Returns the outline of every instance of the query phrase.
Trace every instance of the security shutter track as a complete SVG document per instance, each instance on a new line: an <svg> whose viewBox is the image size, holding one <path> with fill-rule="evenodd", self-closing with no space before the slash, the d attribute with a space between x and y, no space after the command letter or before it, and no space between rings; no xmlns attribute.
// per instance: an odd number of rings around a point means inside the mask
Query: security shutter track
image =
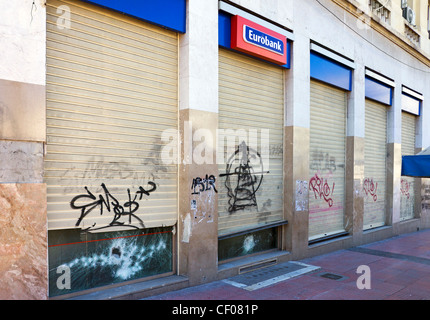
<svg viewBox="0 0 430 320"><path fill-rule="evenodd" d="M309 201L309 241L344 232L345 167L346 133L346 117L347 105L345 92L330 86L312 80L311 85L310 130L310 160Z"/></svg>
<svg viewBox="0 0 430 320"><path fill-rule="evenodd" d="M47 152L45 166L45 179L48 189L48 225L50 230L72 228L107 231L106 226L125 229L170 226L177 221L177 165L161 161L160 152L162 148L161 135L164 129L177 129L177 101L178 41L177 34L132 18L79 1L51 1L47 1ZM63 11L56 9L60 6L70 12L70 29L59 24Z"/></svg>
<svg viewBox="0 0 430 320"><path fill-rule="evenodd" d="M405 220L410 219L414 217L415 198L415 194L414 177L401 176L401 204L400 219ZM412 114L406 112L402 112L402 138L401 149L402 155L415 155L415 144L416 116Z"/></svg>
<svg viewBox="0 0 430 320"><path fill-rule="evenodd" d="M365 158L364 167L364 180L363 184L364 198L364 214L363 229L365 230L385 225L385 205L386 201L385 197L386 191L386 155L387 151L386 144L387 138L386 134L387 130L387 107L379 103L370 100L366 100L365 119L365 143L364 154Z"/></svg>
<svg viewBox="0 0 430 320"><path fill-rule="evenodd" d="M283 138L284 110L283 69L230 51L220 49L219 66L219 129L235 134L245 133L244 138L236 138L234 145L226 141L233 136L227 133L223 143L218 143L218 152L222 159L222 163L218 160L220 177L217 183L219 199L219 235L224 235L240 230L244 230L274 222L280 222L283 218ZM255 133L259 134L257 140L253 139ZM269 136L265 135L264 130L268 131Z"/></svg>

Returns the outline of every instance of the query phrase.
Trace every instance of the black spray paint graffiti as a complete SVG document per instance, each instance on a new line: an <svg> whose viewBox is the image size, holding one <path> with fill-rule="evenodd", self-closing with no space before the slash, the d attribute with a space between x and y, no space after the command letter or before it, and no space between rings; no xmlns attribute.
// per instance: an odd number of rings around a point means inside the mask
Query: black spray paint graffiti
<svg viewBox="0 0 430 320"><path fill-rule="evenodd" d="M191 189L193 190L192 194L199 194L202 192L208 191L213 189L216 193L218 192L215 186L215 182L216 180L214 176L212 175L208 176L206 173L206 177L203 179L199 177L195 178L192 183Z"/></svg>
<svg viewBox="0 0 430 320"><path fill-rule="evenodd" d="M428 183L427 179L423 179L422 186L422 209L425 210L430 210L430 186Z"/></svg>
<svg viewBox="0 0 430 320"><path fill-rule="evenodd" d="M114 216L109 225L98 228L95 228L96 222L90 227L84 230L88 231L89 229L94 230L118 226L126 226L136 228L140 228L131 224L133 220L137 221L142 228L145 227L143 222L139 217L134 214L139 208L139 203L135 200L142 200L143 195L149 196L151 192L156 191L156 184L153 182L148 182L152 189L146 190L141 186L139 188L135 193L133 199L129 189L127 189L128 195L128 200L122 206L119 202L109 191L104 183L100 184L105 194L97 197L86 187L87 194L82 194L74 197L70 203L70 206L74 209L81 210L81 214L76 223L75 226L79 226L83 219L91 212L98 207L102 216L105 208L109 212L113 211ZM82 204L77 204L82 200L88 200ZM128 222L121 219L128 217Z"/></svg>
<svg viewBox="0 0 430 320"><path fill-rule="evenodd" d="M338 169L336 168L339 167L343 168L345 166L342 164L337 164L336 162L336 158L332 156L329 155L329 153L320 151L313 151L311 156L310 163L310 169L314 171L327 171L334 172Z"/></svg>
<svg viewBox="0 0 430 320"><path fill-rule="evenodd" d="M220 175L220 177L226 177L225 184L228 191L229 201L228 200L229 206L228 212L232 213L239 210L242 210L248 207L258 207L257 205L256 194L262 183L264 174L269 172L263 170L263 163L260 154L255 150L247 146L244 140L227 162L226 173ZM259 164L259 171L255 171L251 163L251 161ZM239 157L239 164L234 167L237 157Z"/></svg>

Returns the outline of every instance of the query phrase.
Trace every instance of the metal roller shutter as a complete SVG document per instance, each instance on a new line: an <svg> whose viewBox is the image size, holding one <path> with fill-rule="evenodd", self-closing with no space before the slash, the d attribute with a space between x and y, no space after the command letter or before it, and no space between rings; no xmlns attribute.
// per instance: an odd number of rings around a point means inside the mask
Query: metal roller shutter
<svg viewBox="0 0 430 320"><path fill-rule="evenodd" d="M410 177L402 176L401 179L401 202L400 219L405 220L410 219L414 217L415 199L415 191L414 178ZM402 112L402 138L401 149L402 155L415 155L415 143L416 121L416 116L412 114L406 112Z"/></svg>
<svg viewBox="0 0 430 320"><path fill-rule="evenodd" d="M245 132L245 139L236 139L233 149L225 141L224 146L219 144L218 154L222 155L225 163L219 163L220 178L217 184L219 199L219 236L239 230L244 230L274 222L278 222L283 219L283 145L284 105L283 72L281 68L229 51L220 49L219 66L219 128L234 133ZM262 166L260 160L264 155L268 156L270 167ZM257 144L251 144L252 132L259 134ZM244 148L239 153L239 146L244 140L248 148ZM268 131L269 136L265 135L264 130Z"/></svg>
<svg viewBox="0 0 430 320"><path fill-rule="evenodd" d="M386 191L386 178L387 130L387 107L379 103L370 100L366 100L365 113L365 122L364 175L363 189L364 193L364 206L363 229L365 230L385 225Z"/></svg>
<svg viewBox="0 0 430 320"><path fill-rule="evenodd" d="M330 86L311 80L310 132L310 160L309 201L309 241L345 231L344 224L345 178L346 123L347 101L345 92Z"/></svg>
<svg viewBox="0 0 430 320"><path fill-rule="evenodd" d="M113 230L147 227L172 226L177 220L177 165L165 164L160 158L161 144L161 133L166 129L176 129L178 125L177 105L178 41L177 34L118 13L77 1L65 1L49 0L47 4L47 152L45 164L45 179L48 189L48 229L81 228L95 230L108 226L127 226ZM70 28L58 27L63 11L56 9L61 6L71 13Z"/></svg>

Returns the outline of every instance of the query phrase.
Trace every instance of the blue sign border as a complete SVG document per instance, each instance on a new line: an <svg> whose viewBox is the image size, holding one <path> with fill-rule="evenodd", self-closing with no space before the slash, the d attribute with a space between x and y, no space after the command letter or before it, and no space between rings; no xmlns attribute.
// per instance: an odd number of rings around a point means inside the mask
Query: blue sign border
<svg viewBox="0 0 430 320"><path fill-rule="evenodd" d="M327 83L334 86L348 91L352 91L352 71L350 68L343 65L335 61L316 52L311 51L310 56L310 74L311 78Z"/></svg>
<svg viewBox="0 0 430 320"><path fill-rule="evenodd" d="M376 101L389 106L392 106L393 94L393 88L383 83L372 78L366 76L365 81L365 94L366 98Z"/></svg>
<svg viewBox="0 0 430 320"><path fill-rule="evenodd" d="M81 1L97 5L120 12L157 25L180 33L186 33L186 0L81 0Z"/></svg>
<svg viewBox="0 0 430 320"><path fill-rule="evenodd" d="M421 110L422 100L419 99L408 94L404 92L402 92L402 111L404 111L415 115L420 116L421 112ZM406 106L404 101L403 98L405 98L410 105Z"/></svg>

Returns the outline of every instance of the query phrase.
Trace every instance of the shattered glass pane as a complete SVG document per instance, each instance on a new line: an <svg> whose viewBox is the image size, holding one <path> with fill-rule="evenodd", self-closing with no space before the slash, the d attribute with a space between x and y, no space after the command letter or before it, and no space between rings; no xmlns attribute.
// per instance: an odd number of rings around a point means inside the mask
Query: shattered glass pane
<svg viewBox="0 0 430 320"><path fill-rule="evenodd" d="M122 282L170 272L173 272L172 235L172 227L127 231L96 233L82 233L77 229L49 231L48 237L49 263L49 292L51 297Z"/></svg>
<svg viewBox="0 0 430 320"><path fill-rule="evenodd" d="M241 235L236 237L228 238L219 241L218 252L219 261L225 260L238 257L260 252L268 250L277 248L278 239L277 234L277 228L272 228L268 229Z"/></svg>

